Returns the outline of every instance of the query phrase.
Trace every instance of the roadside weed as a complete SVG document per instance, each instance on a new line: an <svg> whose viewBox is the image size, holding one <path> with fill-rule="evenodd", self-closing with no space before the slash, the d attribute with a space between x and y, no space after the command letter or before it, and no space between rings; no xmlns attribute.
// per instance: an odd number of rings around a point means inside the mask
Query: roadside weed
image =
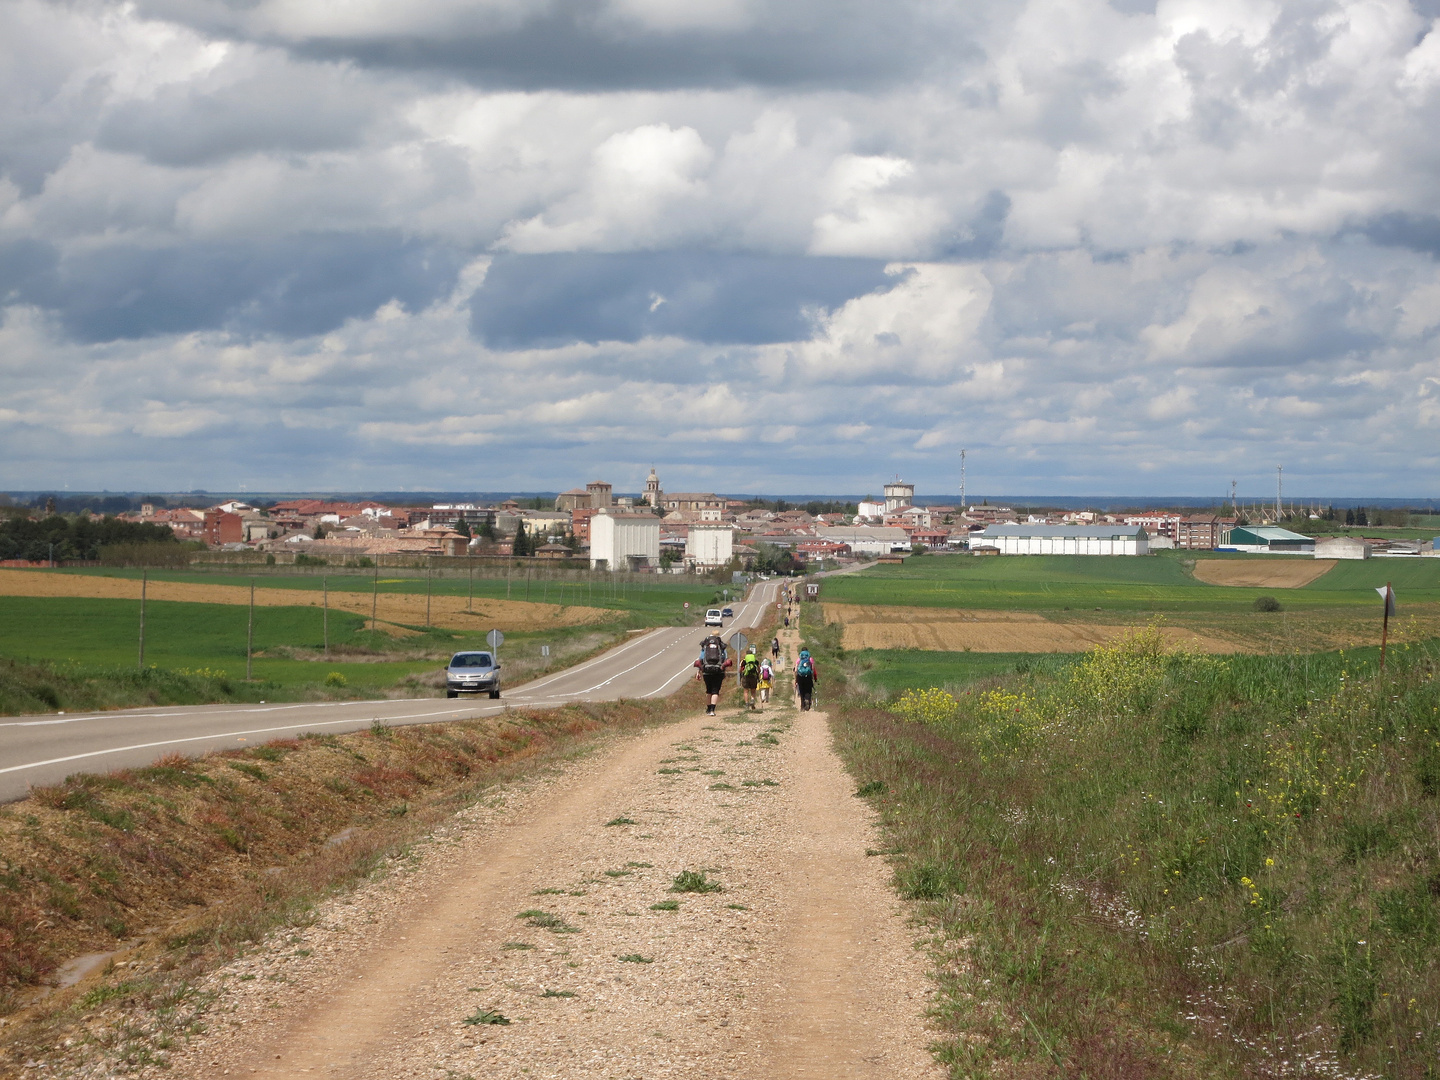
<svg viewBox="0 0 1440 1080"><path fill-rule="evenodd" d="M677 900L670 900L662 900L649 906L651 911L677 911L681 903Z"/></svg>
<svg viewBox="0 0 1440 1080"><path fill-rule="evenodd" d="M703 894L719 892L723 890L723 886L719 883L709 879L704 871L685 870L676 875L670 888L670 892Z"/></svg>
<svg viewBox="0 0 1440 1080"><path fill-rule="evenodd" d="M511 1024L510 1020L497 1010L487 1010L477 1008L475 1012L463 1019L463 1023L470 1026L481 1025L507 1026Z"/></svg>

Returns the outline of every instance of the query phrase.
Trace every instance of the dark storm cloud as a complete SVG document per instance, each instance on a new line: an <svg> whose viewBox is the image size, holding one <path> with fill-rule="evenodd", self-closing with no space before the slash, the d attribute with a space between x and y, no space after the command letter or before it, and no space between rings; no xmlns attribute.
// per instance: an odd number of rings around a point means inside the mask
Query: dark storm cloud
<svg viewBox="0 0 1440 1080"><path fill-rule="evenodd" d="M437 249L387 233L303 236L255 246L233 242L154 248L115 245L58 260L40 249L19 250L14 258L44 271L22 278L18 297L53 309L76 340L95 342L222 328L248 333L293 336L328 332L352 317L367 315L393 298L411 309L424 306L451 288L462 258L451 250Z"/></svg>
<svg viewBox="0 0 1440 1080"><path fill-rule="evenodd" d="M894 285L895 277L884 275L884 261L854 258L772 257L695 252L653 254L567 254L505 255L497 257L472 302L472 330L490 347L504 349L550 347L577 342L633 342L648 336L677 336L708 344L754 344L801 340L812 331L807 309L831 309L854 297Z"/></svg>
<svg viewBox="0 0 1440 1080"><path fill-rule="evenodd" d="M861 0L841 0L828 4L763 4L745 28L655 29L599 13L592 0L565 0L535 5L520 21L505 25L491 12L457 10L437 26L361 33L312 29L309 33L278 35L250 18L254 4L215 3L208 0L148 0L140 7L159 17L187 22L205 31L287 46L298 54L317 58L354 60L366 66L448 73L489 88L589 90L756 86L828 86L856 88L919 80L933 70L980 57L970 31L980 20L980 9L946 8L910 0L881 5Z"/></svg>

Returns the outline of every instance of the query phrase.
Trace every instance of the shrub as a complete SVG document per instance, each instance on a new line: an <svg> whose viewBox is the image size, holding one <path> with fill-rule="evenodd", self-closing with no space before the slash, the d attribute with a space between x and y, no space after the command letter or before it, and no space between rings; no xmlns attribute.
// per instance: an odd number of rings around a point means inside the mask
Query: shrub
<svg viewBox="0 0 1440 1080"><path fill-rule="evenodd" d="M1254 610L1258 612L1269 613L1275 613L1284 611L1282 604L1276 598L1267 595L1257 598L1253 605Z"/></svg>
<svg viewBox="0 0 1440 1080"><path fill-rule="evenodd" d="M324 683L327 686L340 688L348 685L348 681L346 677L343 673L336 671L332 671L325 676Z"/></svg>

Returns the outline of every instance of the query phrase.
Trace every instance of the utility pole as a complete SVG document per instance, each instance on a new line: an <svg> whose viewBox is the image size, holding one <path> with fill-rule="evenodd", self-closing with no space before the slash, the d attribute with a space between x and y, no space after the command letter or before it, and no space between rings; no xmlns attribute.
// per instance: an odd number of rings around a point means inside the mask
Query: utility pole
<svg viewBox="0 0 1440 1080"><path fill-rule="evenodd" d="M379 554L375 556L374 572L372 584L372 634L376 631L377 627L378 593L378 564Z"/></svg>
<svg viewBox="0 0 1440 1080"><path fill-rule="evenodd" d="M431 581L432 559L427 555L426 578L427 591L426 598L426 619L425 624L428 629L431 625Z"/></svg>
<svg viewBox="0 0 1440 1080"><path fill-rule="evenodd" d="M960 507L962 516L966 508L966 462L967 450L962 448L960 452L960 494L961 500Z"/></svg>
<svg viewBox="0 0 1440 1080"><path fill-rule="evenodd" d="M250 578L250 593L249 616L247 630L247 649L246 682L252 681L253 630L254 618L254 603L255 583L253 578Z"/></svg>
<svg viewBox="0 0 1440 1080"><path fill-rule="evenodd" d="M1275 521L1278 526L1281 519L1282 509L1282 491L1283 465L1277 465L1277 493L1275 513Z"/></svg>
<svg viewBox="0 0 1440 1080"><path fill-rule="evenodd" d="M148 575L148 571L142 569L142 588L140 601L139 628L138 670L144 671L145 640L145 615Z"/></svg>
<svg viewBox="0 0 1440 1080"><path fill-rule="evenodd" d="M323 628L323 643L324 655L328 660L328 576L322 576L323 604L322 624Z"/></svg>
<svg viewBox="0 0 1440 1080"><path fill-rule="evenodd" d="M1230 502L1232 515L1238 517L1239 513L1237 501L1237 481L1233 478L1230 484Z"/></svg>

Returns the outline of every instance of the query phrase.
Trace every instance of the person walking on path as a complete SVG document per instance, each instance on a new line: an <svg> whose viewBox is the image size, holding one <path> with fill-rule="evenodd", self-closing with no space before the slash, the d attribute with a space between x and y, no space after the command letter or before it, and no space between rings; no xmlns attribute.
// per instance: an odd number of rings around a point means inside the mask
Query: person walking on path
<svg viewBox="0 0 1440 1080"><path fill-rule="evenodd" d="M772 640L771 650L772 660L778 664L780 654L780 643L777 635Z"/></svg>
<svg viewBox="0 0 1440 1080"><path fill-rule="evenodd" d="M715 715L723 685L725 670L734 664L729 658L724 642L718 635L712 634L702 641L700 653L694 665L697 669L697 677L703 680L708 698L706 715Z"/></svg>
<svg viewBox="0 0 1440 1080"><path fill-rule="evenodd" d="M769 659L762 659L760 667L758 688L760 705L762 709L769 703L771 689L774 676L773 668Z"/></svg>
<svg viewBox="0 0 1440 1080"><path fill-rule="evenodd" d="M812 708L814 691L817 680L817 673L815 663L808 649L801 647L794 671L795 690L802 710L807 711Z"/></svg>
<svg viewBox="0 0 1440 1080"><path fill-rule="evenodd" d="M744 694L744 703L747 708L754 708L756 704L756 693L760 679L760 660L757 654L755 646L751 645L742 658L740 665L740 678Z"/></svg>

